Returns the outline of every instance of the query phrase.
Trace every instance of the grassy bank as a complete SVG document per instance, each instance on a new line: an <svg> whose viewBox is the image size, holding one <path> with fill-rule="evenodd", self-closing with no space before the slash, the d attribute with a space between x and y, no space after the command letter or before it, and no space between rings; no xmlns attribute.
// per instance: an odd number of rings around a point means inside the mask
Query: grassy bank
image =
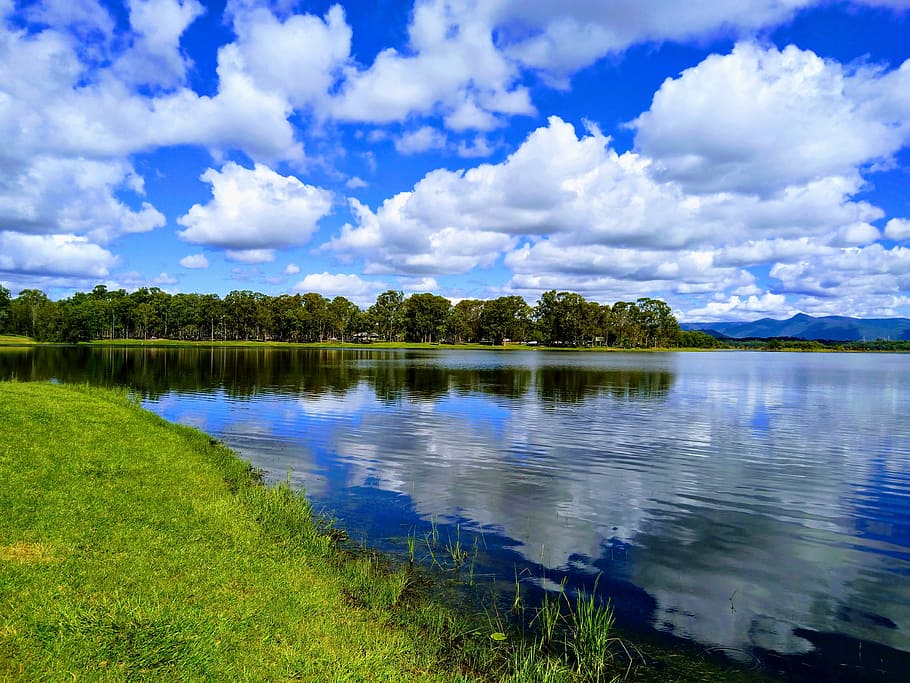
<svg viewBox="0 0 910 683"><path fill-rule="evenodd" d="M16 335L0 335L0 345L35 345L37 342L28 337Z"/></svg>
<svg viewBox="0 0 910 683"><path fill-rule="evenodd" d="M305 343L276 342L270 341L185 341L165 339L149 340L125 339L97 340L83 343L95 346L179 347L278 348L338 348L368 350L383 349L405 349L428 350L442 349L457 350L484 350L511 351L522 350L600 352L630 352L645 353L694 350L679 348L628 348L598 346L586 347L575 347L532 345L513 343L502 345L471 343L459 344L407 342L373 342L368 344L336 341Z"/></svg>
<svg viewBox="0 0 910 683"><path fill-rule="evenodd" d="M343 532L318 524L304 498L285 487L265 488L254 471L225 447L196 430L173 425L138 407L125 394L103 389L45 384L0 383L0 624L0 680L150 680L461 681L733 680L739 675L698 657L642 651L613 637L609 612L594 608L594 601L554 598L541 608L527 609L523 626L495 613L463 614L438 602L421 573L406 565L397 568L369 550L348 547Z"/></svg>

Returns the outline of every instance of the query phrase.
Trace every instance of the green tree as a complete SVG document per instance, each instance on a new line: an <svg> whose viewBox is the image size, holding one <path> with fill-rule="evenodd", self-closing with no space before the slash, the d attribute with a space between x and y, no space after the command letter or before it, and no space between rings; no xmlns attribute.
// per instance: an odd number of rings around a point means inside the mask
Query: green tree
<svg viewBox="0 0 910 683"><path fill-rule="evenodd" d="M319 342L324 340L329 326L329 317L328 300L319 293L309 292L301 297L303 311L302 316L302 330L305 341L312 342Z"/></svg>
<svg viewBox="0 0 910 683"><path fill-rule="evenodd" d="M678 346L685 348L723 348L723 343L713 336L705 332L698 330L687 330L680 333L679 337Z"/></svg>
<svg viewBox="0 0 910 683"><path fill-rule="evenodd" d="M36 289L25 289L20 291L19 295L10 302L10 321L8 325L13 333L29 336L39 341L50 341L55 339L57 316L56 305L50 301L45 293Z"/></svg>
<svg viewBox="0 0 910 683"><path fill-rule="evenodd" d="M413 294L403 303L403 316L406 340L417 342L437 342L444 333L451 304L449 300L443 297L429 293Z"/></svg>
<svg viewBox="0 0 910 683"><path fill-rule="evenodd" d="M224 297L223 304L227 337L234 340L247 340L252 338L257 326L258 303L253 291L248 290L234 290Z"/></svg>
<svg viewBox="0 0 910 683"><path fill-rule="evenodd" d="M7 324L9 320L11 300L10 291L2 285L0 285L0 333L3 333L7 331Z"/></svg>
<svg viewBox="0 0 910 683"><path fill-rule="evenodd" d="M353 333L352 327L361 311L358 306L343 296L335 296L328 305L328 314L330 326L333 332L333 336L339 338L342 342Z"/></svg>
<svg viewBox="0 0 910 683"><path fill-rule="evenodd" d="M534 318L537 324L538 331L543 341L549 345L560 345L579 346L584 342L586 302L581 295L571 292L558 292L551 290L543 293L534 310Z"/></svg>
<svg viewBox="0 0 910 683"><path fill-rule="evenodd" d="M386 341L393 341L399 338L403 331L402 317L404 296L402 291L388 290L378 295L375 303L368 309L368 313L373 322L375 329L382 339Z"/></svg>
<svg viewBox="0 0 910 683"><path fill-rule="evenodd" d="M506 339L524 341L532 323L532 308L519 296L506 296L491 300L484 303L481 314L480 325L482 338L490 339L496 345L502 345Z"/></svg>
<svg viewBox="0 0 910 683"><path fill-rule="evenodd" d="M484 301L470 299L460 300L451 310L447 323L447 337L455 343L479 342L481 338L481 316L484 306Z"/></svg>
<svg viewBox="0 0 910 683"><path fill-rule="evenodd" d="M668 304L660 300L644 297L638 299L636 303L638 311L639 325L643 339L643 345L647 347L669 347L676 346L678 342L680 331L679 325Z"/></svg>

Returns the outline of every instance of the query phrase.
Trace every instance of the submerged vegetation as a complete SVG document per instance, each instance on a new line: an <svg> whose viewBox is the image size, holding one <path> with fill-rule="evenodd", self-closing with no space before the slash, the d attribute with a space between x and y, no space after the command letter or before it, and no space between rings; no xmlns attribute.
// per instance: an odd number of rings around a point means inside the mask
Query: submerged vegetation
<svg viewBox="0 0 910 683"><path fill-rule="evenodd" d="M511 611L493 598L484 609L460 609L445 601L449 584L431 578L434 573L472 584L477 547L466 545L459 533L443 539L435 524L425 538L410 537L409 559L398 563L349 541L343 532L314 515L305 497L285 484L264 487L259 474L220 443L195 430L171 424L146 411L124 392L80 386L0 382L0 507L0 679L180 680L505 680L509 681L730 680L753 675L726 669L702 656L685 656L634 646L616 635L609 606L598 603L592 594L574 594L564 586L536 603L526 600L517 576Z"/></svg>

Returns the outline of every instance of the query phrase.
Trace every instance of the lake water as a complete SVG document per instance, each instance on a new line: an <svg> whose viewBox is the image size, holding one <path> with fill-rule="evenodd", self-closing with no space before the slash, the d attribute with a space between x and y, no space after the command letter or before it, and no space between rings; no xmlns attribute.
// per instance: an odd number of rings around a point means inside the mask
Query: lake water
<svg viewBox="0 0 910 683"><path fill-rule="evenodd" d="M905 680L910 670L910 456L910 355L740 353L736 352L647 354L545 352L238 349L35 348L0 349L0 378L51 379L131 386L143 395L145 406L170 420L196 426L224 440L275 480L288 478L357 537L385 550L404 553L408 534L422 538L433 531L477 550L476 571L510 585L517 571L525 585L591 587L612 600L621 623L744 658L757 657L768 670L797 676Z"/></svg>

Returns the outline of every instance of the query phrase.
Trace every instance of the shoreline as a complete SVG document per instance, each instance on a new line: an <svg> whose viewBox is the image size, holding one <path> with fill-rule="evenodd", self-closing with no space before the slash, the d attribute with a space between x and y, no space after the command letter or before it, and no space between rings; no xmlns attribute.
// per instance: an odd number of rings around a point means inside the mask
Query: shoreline
<svg viewBox="0 0 910 683"><path fill-rule="evenodd" d="M0 594L21 596L15 604L0 603L0 674L27 680L54 672L104 678L231 677L239 671L260 671L264 680L292 674L320 678L342 674L372 680L524 680L534 672L565 681L595 680L594 673L645 680L767 680L694 652L664 651L645 645L624 647L609 628L599 634L611 646L598 657L541 641L536 630L523 630L506 615L467 613L437 597L447 589L425 572L345 541L345 533L315 519L306 498L284 485L266 488L255 470L231 450L198 430L169 423L137 405L125 392L81 386L0 382L0 444L0 471L10 483L0 494L8 514L1 523ZM555 625L566 634L579 634L579 604L566 600ZM611 620L608 611L595 613L602 626ZM300 614L320 615L301 624Z"/></svg>

